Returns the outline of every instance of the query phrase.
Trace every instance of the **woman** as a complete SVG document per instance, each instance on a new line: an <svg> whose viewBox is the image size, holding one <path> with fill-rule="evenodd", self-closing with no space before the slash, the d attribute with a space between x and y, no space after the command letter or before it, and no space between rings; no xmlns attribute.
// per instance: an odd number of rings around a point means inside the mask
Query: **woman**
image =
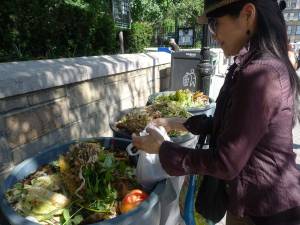
<svg viewBox="0 0 300 225"><path fill-rule="evenodd" d="M205 10L210 31L227 56L236 56L234 64L230 68L218 97L216 110L213 118L208 118L202 115L192 117L185 121L177 118L159 119L153 122L168 129L187 130L195 134L211 134L210 150L194 150L166 141L154 130L148 129L149 136L139 137L133 134L133 142L136 147L150 153L158 153L162 166L168 174L178 176L188 174L194 174L209 175L226 181L228 189L227 225L240 224L287 225L300 224L300 172L296 169L295 158L293 151L292 128L299 114L298 107L300 85L295 72L288 58L286 27L282 13L282 2L279 6L276 0L211 0L205 2Z"/></svg>
<svg viewBox="0 0 300 225"><path fill-rule="evenodd" d="M180 50L180 49L176 42L174 38L170 38L169 45L170 43L171 49L174 53L175 52Z"/></svg>
<svg viewBox="0 0 300 225"><path fill-rule="evenodd" d="M297 69L299 69L300 65L300 49L298 49L297 60Z"/></svg>
<svg viewBox="0 0 300 225"><path fill-rule="evenodd" d="M295 70L297 70L298 65L297 58L295 52L294 52L291 44L288 44L288 55L292 65Z"/></svg>

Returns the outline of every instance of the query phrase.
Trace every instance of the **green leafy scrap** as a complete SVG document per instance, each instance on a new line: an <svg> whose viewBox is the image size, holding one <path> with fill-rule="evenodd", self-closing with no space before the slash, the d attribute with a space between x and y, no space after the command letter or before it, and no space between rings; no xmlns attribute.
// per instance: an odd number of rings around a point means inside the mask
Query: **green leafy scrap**
<svg viewBox="0 0 300 225"><path fill-rule="evenodd" d="M133 179L134 177L134 170L130 165L126 154L107 151L99 143L93 142L80 142L70 146L70 150L65 155L61 156L55 167L47 165L28 177L23 181L16 184L5 193L8 200L19 214L25 217L30 216L47 225L79 225L89 216L97 215L97 221L101 215L101 220L111 218L117 215L117 211L118 201L124 196L119 193L120 184L136 184ZM71 177L70 181L78 180L75 187L79 191L75 194L68 189L66 181L68 177Z"/></svg>

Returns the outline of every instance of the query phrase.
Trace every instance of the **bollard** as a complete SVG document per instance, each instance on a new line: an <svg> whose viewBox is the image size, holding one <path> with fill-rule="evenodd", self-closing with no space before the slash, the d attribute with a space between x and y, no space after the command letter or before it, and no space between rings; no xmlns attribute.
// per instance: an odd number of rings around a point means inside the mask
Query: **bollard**
<svg viewBox="0 0 300 225"><path fill-rule="evenodd" d="M199 87L200 91L204 92L205 95L209 96L210 87L211 81L211 77L213 72L213 68L210 62L210 52L209 47L204 47L201 49L200 56L200 61L197 67L198 78L200 81Z"/></svg>

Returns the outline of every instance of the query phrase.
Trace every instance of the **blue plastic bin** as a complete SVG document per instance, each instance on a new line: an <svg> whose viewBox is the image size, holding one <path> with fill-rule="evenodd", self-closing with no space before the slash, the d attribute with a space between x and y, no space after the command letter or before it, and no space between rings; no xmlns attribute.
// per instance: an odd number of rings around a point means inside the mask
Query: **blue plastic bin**
<svg viewBox="0 0 300 225"><path fill-rule="evenodd" d="M170 48L168 47L158 47L157 51L159 52L163 52L170 53L171 55L172 52Z"/></svg>
<svg viewBox="0 0 300 225"><path fill-rule="evenodd" d="M32 158L26 160L16 166L10 175L6 178L1 186L0 197L0 207L3 214L11 225L39 225L36 223L28 220L16 213L7 201L4 195L7 189L11 187L16 183L36 171L39 167L57 159L59 155L68 151L69 145L74 143L77 141L73 141L57 147L50 148ZM110 225L114 224L123 225L137 225L141 224L146 225L160 225L160 208L159 195L165 188L166 181L162 181L156 185L155 189L151 193L148 199L142 203L135 209L128 213L117 216L119 217L92 224L95 225ZM80 141L96 140L102 143L105 147L109 148L113 146L125 150L126 146L130 143L130 140L115 138L107 138L103 137L101 138L81 139ZM2 221L0 221L2 225Z"/></svg>

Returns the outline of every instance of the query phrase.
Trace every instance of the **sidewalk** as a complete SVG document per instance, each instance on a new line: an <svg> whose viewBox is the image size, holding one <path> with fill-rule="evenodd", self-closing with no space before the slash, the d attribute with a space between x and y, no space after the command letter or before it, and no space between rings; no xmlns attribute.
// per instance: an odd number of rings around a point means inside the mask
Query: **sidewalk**
<svg viewBox="0 0 300 225"><path fill-rule="evenodd" d="M296 162L299 169L300 171L300 125L299 123L294 127L293 132L293 144L294 142L293 147L294 151L296 154ZM224 217L220 222L215 225L225 225L226 223L226 218Z"/></svg>
<svg viewBox="0 0 300 225"><path fill-rule="evenodd" d="M294 141L293 147L294 151L297 155L296 162L298 166L299 170L300 168L300 125L299 123L294 127L293 132L293 143Z"/></svg>

